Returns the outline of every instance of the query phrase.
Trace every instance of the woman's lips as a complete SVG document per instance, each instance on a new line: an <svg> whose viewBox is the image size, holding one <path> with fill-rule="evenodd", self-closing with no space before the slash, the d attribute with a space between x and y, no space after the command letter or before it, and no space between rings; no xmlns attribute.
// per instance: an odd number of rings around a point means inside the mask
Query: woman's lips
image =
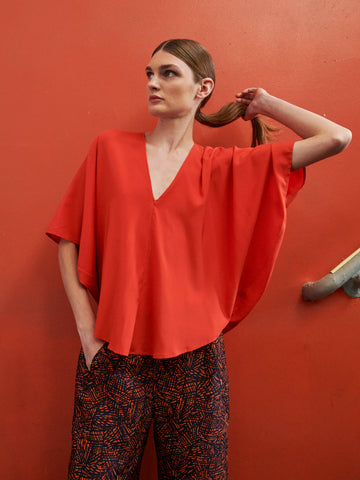
<svg viewBox="0 0 360 480"><path fill-rule="evenodd" d="M150 97L149 95L149 102L153 103L157 103L163 100L161 97L155 95L151 95Z"/></svg>

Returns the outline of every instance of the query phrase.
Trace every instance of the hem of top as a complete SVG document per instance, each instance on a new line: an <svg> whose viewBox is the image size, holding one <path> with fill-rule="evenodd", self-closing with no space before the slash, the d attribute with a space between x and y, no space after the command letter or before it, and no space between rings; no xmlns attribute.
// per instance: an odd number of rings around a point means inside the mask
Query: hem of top
<svg viewBox="0 0 360 480"><path fill-rule="evenodd" d="M116 345L109 340L102 336L100 332L95 336L98 338L108 343L108 348L115 353L124 356L136 355L137 356L144 356L151 357L155 359L166 359L175 358L190 352L196 351L197 350L216 341L223 332L226 326L230 322L227 319L226 323L215 336L211 336L210 340L206 340L195 346L189 347L191 346L186 347L177 353L173 352L170 354L163 354L154 352L150 353L148 350L146 354L144 351L139 352L131 351L130 349L128 353L124 353L116 350Z"/></svg>
<svg viewBox="0 0 360 480"><path fill-rule="evenodd" d="M292 160L293 152L295 141L293 140L291 141L287 141L286 144L287 142L289 148L286 156L289 158L287 158L286 167L286 178L285 185L283 185L282 193L283 199L284 197L285 217L285 223L286 221L286 207L288 195L288 191L289 187L291 174L292 170Z"/></svg>
<svg viewBox="0 0 360 480"><path fill-rule="evenodd" d="M78 269L79 280L82 285L90 292L94 299L98 302L99 296L99 290L96 277L93 276L95 275L90 274L80 266L78 264L77 271Z"/></svg>
<svg viewBox="0 0 360 480"><path fill-rule="evenodd" d="M70 235L60 232L62 231L52 230L46 230L45 235L58 244L62 238L63 239L71 242L77 245L79 245L79 240L76 239Z"/></svg>
<svg viewBox="0 0 360 480"><path fill-rule="evenodd" d="M286 193L285 197L286 201L286 205L287 207L292 200L305 185L306 177L306 167L302 167L296 170L292 170L292 162L293 152L294 146L297 140L291 140L284 142L290 144L291 148L288 153L289 153L287 177L286 182ZM295 189L289 193L289 187L291 175L301 177L301 185L299 181Z"/></svg>

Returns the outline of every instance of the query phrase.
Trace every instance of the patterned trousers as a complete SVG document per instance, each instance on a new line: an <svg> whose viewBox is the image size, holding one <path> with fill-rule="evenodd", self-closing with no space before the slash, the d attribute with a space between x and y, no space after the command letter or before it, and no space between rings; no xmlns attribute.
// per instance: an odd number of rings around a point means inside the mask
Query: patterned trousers
<svg viewBox="0 0 360 480"><path fill-rule="evenodd" d="M79 358L76 379L72 448L69 470L69 480L135 480L139 478L141 461L150 425L153 421L154 438L158 462L158 478L164 480L224 480L228 479L227 458L229 411L228 380L223 339L222 334L217 340L196 350L169 359L157 359L144 355L122 356L109 350L106 343L96 355L89 371L82 350Z"/></svg>

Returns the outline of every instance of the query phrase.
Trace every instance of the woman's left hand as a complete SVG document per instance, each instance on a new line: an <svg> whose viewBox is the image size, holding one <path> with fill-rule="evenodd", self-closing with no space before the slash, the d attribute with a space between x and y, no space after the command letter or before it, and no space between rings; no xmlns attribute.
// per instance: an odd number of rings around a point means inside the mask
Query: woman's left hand
<svg viewBox="0 0 360 480"><path fill-rule="evenodd" d="M264 104L266 101L266 97L270 96L264 89L260 88L256 88L248 88L239 93L236 94L236 101L243 104L247 106L246 112L244 116L244 120L252 120L256 115L264 113Z"/></svg>

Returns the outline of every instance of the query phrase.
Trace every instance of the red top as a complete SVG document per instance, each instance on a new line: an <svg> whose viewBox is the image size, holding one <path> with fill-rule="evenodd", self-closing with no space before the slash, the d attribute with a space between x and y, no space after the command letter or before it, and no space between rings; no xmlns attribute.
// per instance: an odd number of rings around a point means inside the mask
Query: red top
<svg viewBox="0 0 360 480"><path fill-rule="evenodd" d="M158 358L168 358L196 349L215 340L222 330L228 330L247 315L262 295L271 274L283 236L286 218L286 202L303 186L305 170L290 171L294 142L282 142L250 148L205 147L195 144L171 184L158 199L154 200L147 161L144 134L123 132L114 128L101 133L92 143L87 156L71 183L47 231L47 235L57 242L64 238L79 245L78 275L80 280L98 301L95 336L109 343L109 349L121 354L146 354Z"/></svg>

